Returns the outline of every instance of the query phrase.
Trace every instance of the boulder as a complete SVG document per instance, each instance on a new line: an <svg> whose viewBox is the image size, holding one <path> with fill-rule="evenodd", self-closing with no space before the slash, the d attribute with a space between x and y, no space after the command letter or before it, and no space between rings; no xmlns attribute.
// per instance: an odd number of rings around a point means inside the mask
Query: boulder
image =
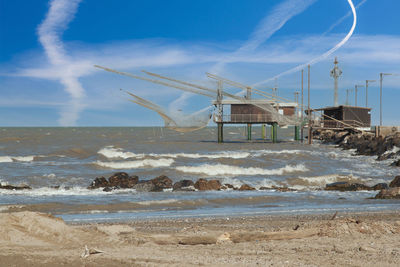
<svg viewBox="0 0 400 267"><path fill-rule="evenodd" d="M110 187L106 187L102 190L105 192L110 192L114 189Z"/></svg>
<svg viewBox="0 0 400 267"><path fill-rule="evenodd" d="M94 189L102 187L109 187L110 185L108 181L107 182L106 178L102 177L97 177L91 184L88 188L89 189Z"/></svg>
<svg viewBox="0 0 400 267"><path fill-rule="evenodd" d="M151 180L146 180L148 181L140 181L132 188L136 189L137 192L153 192L155 189L156 188L154 184Z"/></svg>
<svg viewBox="0 0 400 267"><path fill-rule="evenodd" d="M231 184L224 184L224 186L228 189L238 190L239 189Z"/></svg>
<svg viewBox="0 0 400 267"><path fill-rule="evenodd" d="M176 182L173 186L173 191L195 191L194 184L195 183L191 180L183 180Z"/></svg>
<svg viewBox="0 0 400 267"><path fill-rule="evenodd" d="M389 187L393 188L394 187L400 187L400 176L396 176L391 182L389 185Z"/></svg>
<svg viewBox="0 0 400 267"><path fill-rule="evenodd" d="M326 185L325 190L330 191L352 191L369 190L373 190L372 188L363 184L354 183L344 182L337 182L329 184Z"/></svg>
<svg viewBox="0 0 400 267"><path fill-rule="evenodd" d="M173 188L172 187L172 180L168 177L164 175L162 175L150 180L154 185L154 189L151 191L159 192L164 190L165 189Z"/></svg>
<svg viewBox="0 0 400 267"><path fill-rule="evenodd" d="M385 189L381 190L375 197L375 199L400 199L400 187L391 187L393 188Z"/></svg>
<svg viewBox="0 0 400 267"><path fill-rule="evenodd" d="M245 191L256 190L255 188L250 186L247 184L243 184L239 189L239 191Z"/></svg>
<svg viewBox="0 0 400 267"><path fill-rule="evenodd" d="M210 190L220 190L221 188L221 183L217 180L210 180L208 181L202 178L197 181L196 182L194 186L197 189L201 191Z"/></svg>
<svg viewBox="0 0 400 267"><path fill-rule="evenodd" d="M15 185L1 184L0 182L0 189L13 190L28 190L33 189L29 186L24 184L19 185Z"/></svg>
<svg viewBox="0 0 400 267"><path fill-rule="evenodd" d="M124 188L132 188L137 184L139 179L138 176L130 176L126 173L124 172L120 172L112 175L109 179L109 186L113 187Z"/></svg>

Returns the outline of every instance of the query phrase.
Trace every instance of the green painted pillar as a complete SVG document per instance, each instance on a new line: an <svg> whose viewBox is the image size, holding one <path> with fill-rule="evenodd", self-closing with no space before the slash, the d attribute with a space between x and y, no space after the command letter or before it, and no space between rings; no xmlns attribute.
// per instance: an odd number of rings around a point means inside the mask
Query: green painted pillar
<svg viewBox="0 0 400 267"><path fill-rule="evenodd" d="M294 136L294 140L296 141L300 140L299 128L300 128L299 126L295 125L294 130L295 131Z"/></svg>
<svg viewBox="0 0 400 267"><path fill-rule="evenodd" d="M266 126L264 123L262 126L262 139L266 139Z"/></svg>
<svg viewBox="0 0 400 267"><path fill-rule="evenodd" d="M252 138L252 125L251 124L247 124L247 136L248 140L251 140Z"/></svg>
<svg viewBox="0 0 400 267"><path fill-rule="evenodd" d="M275 121L273 124L272 122L272 133L271 131L272 137L271 135L272 139L271 137L273 143L277 143L278 138L277 137L277 131L278 125Z"/></svg>
<svg viewBox="0 0 400 267"><path fill-rule="evenodd" d="M218 123L218 143L223 143L223 123Z"/></svg>

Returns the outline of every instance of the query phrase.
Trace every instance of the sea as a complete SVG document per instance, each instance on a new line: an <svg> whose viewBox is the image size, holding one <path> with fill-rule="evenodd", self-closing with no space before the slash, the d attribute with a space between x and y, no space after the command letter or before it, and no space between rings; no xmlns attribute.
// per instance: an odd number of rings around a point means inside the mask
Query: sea
<svg viewBox="0 0 400 267"><path fill-rule="evenodd" d="M311 145L293 140L294 130L290 127L278 129L279 143L270 143L269 134L262 140L260 127L253 127L253 141L247 141L246 127L224 127L224 144L217 143L217 127L207 127L194 132L182 133L161 127L112 127L0 128L0 183L13 185L28 184L33 190L0 190L0 212L24 210L30 210L50 213L70 223L115 222L149 219L200 217L220 217L298 214L326 214L338 212L371 212L400 209L399 201L371 199L378 191L339 192L322 190L326 184L341 181L357 182L372 185L379 183L389 183L399 172L398 168L390 166L390 161L377 161L375 157L355 155L355 150L342 150L334 146L315 142ZM126 172L131 175L138 175L140 180L147 180L165 174L175 182L180 180L217 179L223 184L228 183L238 187L247 184L257 189L253 191L222 190L218 191L175 192L168 190L161 192L137 192L133 189L123 189L105 192L101 189L86 189L96 177L108 177L117 172ZM262 191L260 187L290 187L287 192L271 189Z"/></svg>

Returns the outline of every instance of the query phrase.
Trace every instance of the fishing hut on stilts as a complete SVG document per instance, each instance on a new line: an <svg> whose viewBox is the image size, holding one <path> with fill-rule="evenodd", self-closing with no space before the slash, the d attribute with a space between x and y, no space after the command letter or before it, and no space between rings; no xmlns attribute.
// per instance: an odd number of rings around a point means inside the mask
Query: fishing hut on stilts
<svg viewBox="0 0 400 267"><path fill-rule="evenodd" d="M278 126L294 126L294 140L300 140L300 127L302 124L302 119L296 111L299 104L280 97L275 94L233 81L207 72L207 76L217 82L217 89L191 83L149 72L143 71L144 73L158 79L153 79L111 69L103 66L95 65L95 67L121 75L162 85L212 98L211 103L216 109L213 115L214 121L218 127L218 143L224 142L223 127L227 124L243 124L247 125L247 139L252 141L252 126L256 124L262 124L262 138L266 140L266 125L271 125L271 141L275 143L278 141ZM198 125L193 125L187 124L183 126L178 123L168 116L159 106L132 93L126 92L135 99L131 101L155 111L161 115L165 122L166 127L181 132L186 132L199 129L207 126L208 122ZM245 96L229 93L223 89L224 85L247 91ZM263 98L252 98L252 93L257 94ZM223 110L230 110L230 114L225 114ZM188 123L195 123L196 120L192 119Z"/></svg>

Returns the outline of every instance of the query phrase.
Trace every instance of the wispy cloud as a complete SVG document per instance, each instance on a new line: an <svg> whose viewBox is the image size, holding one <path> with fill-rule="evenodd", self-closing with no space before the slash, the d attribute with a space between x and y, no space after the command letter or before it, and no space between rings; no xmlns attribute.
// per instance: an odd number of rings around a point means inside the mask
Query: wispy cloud
<svg viewBox="0 0 400 267"><path fill-rule="evenodd" d="M54 66L58 68L58 72L55 76L63 85L66 91L70 94L71 98L70 102L67 108L63 108L59 122L63 126L76 124L79 112L84 108L81 101L85 94L84 90L78 79L79 75L78 70L75 68L67 54L63 43L61 39L61 35L66 29L68 25L73 19L81 0L52 0L49 6L49 10L44 20L38 28L38 32L39 40L43 47L50 63Z"/></svg>
<svg viewBox="0 0 400 267"><path fill-rule="evenodd" d="M285 0L284 2L278 5L261 20L252 33L247 41L233 53L228 55L218 62L212 67L210 72L215 73L220 73L224 67L224 65L230 62L232 58L239 56L244 53L248 53L249 51L253 51L270 38L273 34L279 30L293 17L301 13L306 10L310 6L318 0Z"/></svg>

